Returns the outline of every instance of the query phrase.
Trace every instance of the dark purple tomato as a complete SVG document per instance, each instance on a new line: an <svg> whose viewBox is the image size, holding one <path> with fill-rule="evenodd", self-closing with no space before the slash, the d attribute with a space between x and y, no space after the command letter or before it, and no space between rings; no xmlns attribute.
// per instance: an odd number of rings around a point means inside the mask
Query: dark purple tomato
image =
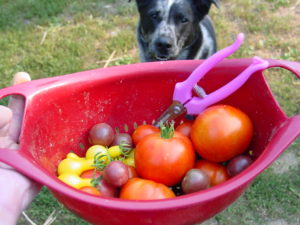
<svg viewBox="0 0 300 225"><path fill-rule="evenodd" d="M97 145L110 146L113 141L114 137L114 132L111 126L105 123L100 123L95 125L90 129L89 134L88 141L89 139L90 144L95 145Z"/></svg>
<svg viewBox="0 0 300 225"><path fill-rule="evenodd" d="M97 184L97 188L100 192L100 195L104 197L118 197L119 192L118 188L115 187L109 184L102 179L101 179L98 185Z"/></svg>
<svg viewBox="0 0 300 225"><path fill-rule="evenodd" d="M192 169L188 171L183 179L181 184L182 190L185 194L191 193L202 190L206 189L209 187L210 181L208 176L206 173L199 169Z"/></svg>
<svg viewBox="0 0 300 225"><path fill-rule="evenodd" d="M131 136L127 133L117 133L116 135L115 133L114 139L112 143L113 146L123 144L129 145L127 146L126 147L132 148L133 144L133 142Z"/></svg>
<svg viewBox="0 0 300 225"><path fill-rule="evenodd" d="M120 187L125 184L128 180L129 179L129 175L128 166L123 163L120 161L113 161L104 169L103 174L103 179L109 184L116 187Z"/></svg>
<svg viewBox="0 0 300 225"><path fill-rule="evenodd" d="M227 166L227 171L230 177L236 176L238 174L244 170L248 167L250 166L253 161L249 156L241 155L239 156L237 156L230 160Z"/></svg>

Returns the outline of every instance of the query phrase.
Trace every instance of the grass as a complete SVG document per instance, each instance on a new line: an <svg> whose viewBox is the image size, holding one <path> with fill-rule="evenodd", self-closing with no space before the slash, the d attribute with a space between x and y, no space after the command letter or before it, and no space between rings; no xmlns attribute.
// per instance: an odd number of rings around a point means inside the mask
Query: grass
<svg viewBox="0 0 300 225"><path fill-rule="evenodd" d="M110 56L115 51L114 57L109 66L133 63L139 62L135 34L137 19L137 14L134 3L114 0L54 0L50 1L42 0L14 1L0 0L0 88L8 86L13 74L19 71L27 71L35 79L103 67ZM260 1L246 0L222 0L220 9L212 8L211 15L215 23L219 49L231 44L238 32L244 32L246 36L245 44L231 58L251 57L255 55L268 58L300 61L300 41L299 36L300 28L298 24L297 13L299 9L299 0L264 0ZM232 205L206 223L228 225L243 224L247 225L270 224L279 220L285 222L290 225L299 224L300 212L300 179L299 152L300 142L299 138L278 160L279 164L273 165L259 176L255 180L242 197ZM266 72L266 77L281 106L289 116L300 114L300 85L298 80L288 72L278 69L271 69ZM58 210L58 216L52 224L76 224L80 225L88 224L74 215L59 204L45 187L25 213L37 224L42 224L54 210ZM282 173L277 173L283 169L280 162L289 163L284 161L284 156L293 155L297 163ZM28 224L26 218L20 217L19 225ZM7 99L1 101L4 105Z"/></svg>
<svg viewBox="0 0 300 225"><path fill-rule="evenodd" d="M137 61L136 46L134 32L136 20L132 15L131 9L126 6L122 7L123 11L106 6L113 1L93 1L63 1L51 1L48 7L43 8L39 1L31 1L27 7L23 6L23 1L11 3L5 1L0 2L6 6L0 9L1 20L0 27L1 31L0 44L0 52L3 54L0 60L0 68L2 79L0 87L8 86L11 75L18 71L28 71L31 75L33 79L65 74L100 67L104 65L102 61L107 59L114 50L117 50L117 56L121 57L120 60L114 61L113 64L121 64ZM23 11L11 21L11 15L19 13L18 8L29 8L35 2L39 2L32 12ZM86 7L80 12L79 7L81 2ZM102 10L95 11L94 7ZM35 11L41 11L40 13L35 14ZM56 2L58 8L54 8ZM10 21L6 24L3 24L5 21ZM14 24L12 27L10 23ZM36 8L40 7L44 9Z"/></svg>
<svg viewBox="0 0 300 225"><path fill-rule="evenodd" d="M272 221L283 220L288 224L299 224L299 214L300 200L299 196L300 178L300 166L299 163L295 168L291 168L288 172L279 175L275 172L276 168L270 168L255 179L251 186L240 199L223 212L216 216L215 219L221 224L239 225L260 224L270 224ZM295 151L298 149L290 149L287 151ZM299 145L299 139L298 141L298 147Z"/></svg>

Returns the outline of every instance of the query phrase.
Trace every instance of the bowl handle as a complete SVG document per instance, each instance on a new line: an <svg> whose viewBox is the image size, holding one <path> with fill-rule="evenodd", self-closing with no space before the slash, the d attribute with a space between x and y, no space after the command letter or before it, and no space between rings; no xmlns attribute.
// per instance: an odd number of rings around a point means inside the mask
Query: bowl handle
<svg viewBox="0 0 300 225"><path fill-rule="evenodd" d="M266 59L269 63L269 67L268 68L276 67L280 67L288 70L295 74L300 80L300 63L298 62L289 61L285 60Z"/></svg>
<svg viewBox="0 0 300 225"><path fill-rule="evenodd" d="M43 168L36 164L26 156L22 153L21 149L14 149L0 148L0 161L12 167L21 173L27 176L41 184L44 184L48 186L53 186L53 178L51 178ZM54 78L46 78L44 79L36 80L28 82L10 86L2 89L0 89L0 99L10 96L15 95L19 95L24 96L26 103L26 98L35 92L42 88L49 86L55 82L56 82L60 79ZM26 108L26 104L22 107Z"/></svg>
<svg viewBox="0 0 300 225"><path fill-rule="evenodd" d="M41 184L53 189L54 190L61 190L66 188L64 184L60 184L60 182L48 173L45 169L41 167L29 158L29 157L22 154L22 151L11 149L2 148L1 150L0 148L0 162L2 162L12 167L19 172ZM69 190L64 190L67 191Z"/></svg>
<svg viewBox="0 0 300 225"><path fill-rule="evenodd" d="M277 129L276 135L273 136L272 140L269 145L268 148L272 148L273 150L269 152L273 152L272 153L269 157L274 158L276 158L287 149L290 144L300 135L300 115L297 115L287 119L278 130Z"/></svg>
<svg viewBox="0 0 300 225"><path fill-rule="evenodd" d="M26 92L23 92L18 86L20 85L13 85L15 86L11 86L1 89L0 90L0 99L4 98L10 95L21 95L26 97Z"/></svg>
<svg viewBox="0 0 300 225"><path fill-rule="evenodd" d="M62 76L55 76L57 77L43 78L19 84L14 85L1 89L0 90L0 99L1 99L10 95L21 95L25 97L26 98L32 94L37 92L43 89L46 89L50 87L54 86L65 78Z"/></svg>
<svg viewBox="0 0 300 225"><path fill-rule="evenodd" d="M280 154L300 135L300 114L287 119L279 129L272 145L272 148L275 148L279 150L277 153ZM288 70L295 74L294 75L300 79L300 63L291 61L284 60L266 59L269 63L269 67L268 68L276 67L280 67Z"/></svg>

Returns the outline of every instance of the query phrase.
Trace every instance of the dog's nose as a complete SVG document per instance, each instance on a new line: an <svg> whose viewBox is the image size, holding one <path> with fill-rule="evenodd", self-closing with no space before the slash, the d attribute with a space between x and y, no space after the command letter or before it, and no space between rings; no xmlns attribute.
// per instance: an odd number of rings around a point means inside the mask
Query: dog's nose
<svg viewBox="0 0 300 225"><path fill-rule="evenodd" d="M160 37L162 38L159 38L156 42L156 47L160 50L167 50L171 48L172 47L172 43L170 39L168 38Z"/></svg>

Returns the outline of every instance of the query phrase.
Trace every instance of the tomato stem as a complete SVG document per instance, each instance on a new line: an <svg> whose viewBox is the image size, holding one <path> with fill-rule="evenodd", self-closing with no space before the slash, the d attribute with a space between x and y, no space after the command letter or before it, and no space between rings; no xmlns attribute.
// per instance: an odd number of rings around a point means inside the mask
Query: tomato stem
<svg viewBox="0 0 300 225"><path fill-rule="evenodd" d="M94 158L94 162L93 166L95 167L93 175L91 182L92 186L96 188L99 184L102 178L102 175L98 177L96 177L96 171L103 171L106 167L112 160L109 154L105 155L104 155L100 152L99 152L95 154ZM105 158L106 157L108 158Z"/></svg>
<svg viewBox="0 0 300 225"><path fill-rule="evenodd" d="M99 152L95 154L94 158L94 162L93 166L98 170L101 171L105 169L106 165L108 165L112 160L109 154L105 155L101 155L103 154ZM104 158L107 157L107 159Z"/></svg>
<svg viewBox="0 0 300 225"><path fill-rule="evenodd" d="M130 152L131 154L132 149L129 144L125 142L121 142L121 144L119 146L121 150L123 156L124 155L125 157L129 156Z"/></svg>
<svg viewBox="0 0 300 225"><path fill-rule="evenodd" d="M174 121L170 122L171 123L166 122L165 124L161 123L160 124L160 132L161 138L168 139L172 138L174 134Z"/></svg>
<svg viewBox="0 0 300 225"><path fill-rule="evenodd" d="M100 183L101 179L102 179L102 175L101 175L97 177L96 174L97 169L95 168L93 172L91 183L93 187L97 188Z"/></svg>

